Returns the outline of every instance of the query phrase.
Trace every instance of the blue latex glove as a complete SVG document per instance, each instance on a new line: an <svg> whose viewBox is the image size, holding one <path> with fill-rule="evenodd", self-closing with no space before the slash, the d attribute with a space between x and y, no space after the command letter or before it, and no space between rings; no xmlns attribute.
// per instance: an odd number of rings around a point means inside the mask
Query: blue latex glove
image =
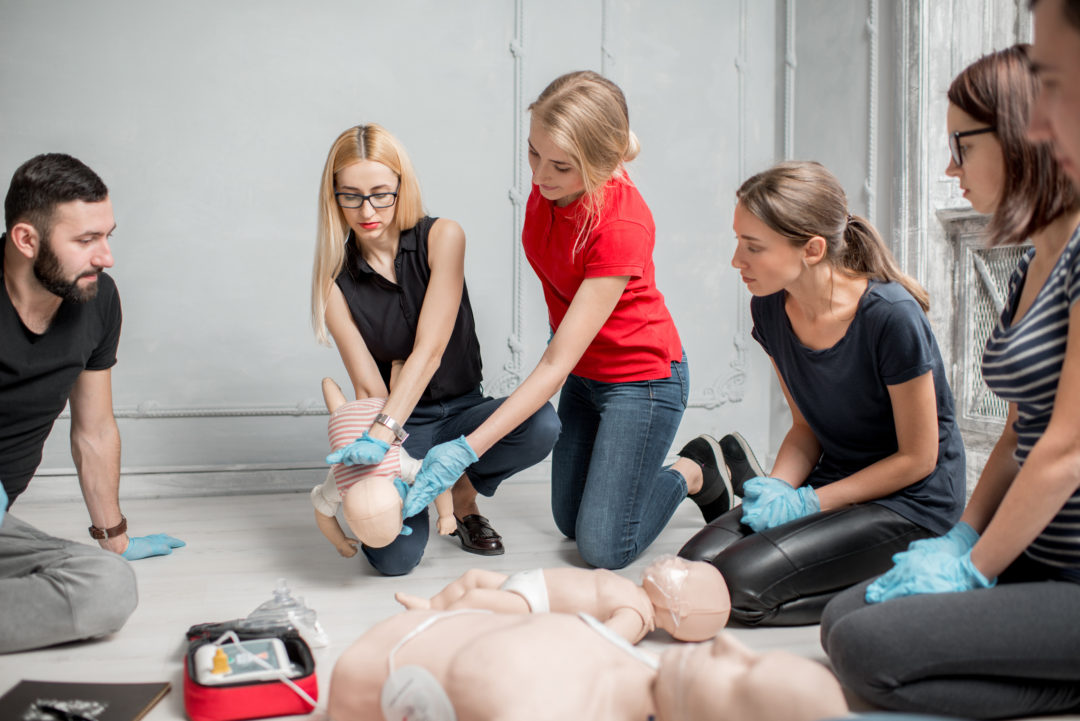
<svg viewBox="0 0 1080 721"><path fill-rule="evenodd" d="M820 502L814 490L809 486L804 485L796 489L780 479L759 476L746 481L744 486L742 523L759 532L820 511Z"/></svg>
<svg viewBox="0 0 1080 721"><path fill-rule="evenodd" d="M402 500L403 504L407 497L409 487L401 477L395 477L394 481L395 488ZM403 524L399 535L407 536L413 534L413 528Z"/></svg>
<svg viewBox="0 0 1080 721"><path fill-rule="evenodd" d="M958 592L981 588L989 588L996 585L997 579L987 579L971 562L971 552L967 551L959 556L938 552L904 553L895 555L896 564L891 570L878 578L867 587L865 599L868 603L876 603L906 596L922 594Z"/></svg>
<svg viewBox="0 0 1080 721"><path fill-rule="evenodd" d="M0 526L2 526L3 518L6 512L8 504L8 497L2 483L0 483Z"/></svg>
<svg viewBox="0 0 1080 721"><path fill-rule="evenodd" d="M153 556L170 555L173 548L183 547L187 544L181 540L166 534L154 534L142 537L130 537L127 548L121 555L128 560L137 560Z"/></svg>
<svg viewBox="0 0 1080 721"><path fill-rule="evenodd" d="M902 556L908 553L945 553L958 558L972 549L980 536L970 525L964 522L960 522L947 532L944 536L917 540L911 543L906 551L896 556ZM894 557L894 563L898 559Z"/></svg>
<svg viewBox="0 0 1080 721"><path fill-rule="evenodd" d="M365 431L360 437L350 444L330 453L325 459L328 464L342 463L347 466L356 465L374 465L380 463L389 449L389 443L373 438Z"/></svg>
<svg viewBox="0 0 1080 721"><path fill-rule="evenodd" d="M455 483L467 467L478 460L478 456L468 444L463 435L454 440L440 444L430 449L424 459L421 469L408 493L403 506L403 518L409 518L424 509L437 496Z"/></svg>

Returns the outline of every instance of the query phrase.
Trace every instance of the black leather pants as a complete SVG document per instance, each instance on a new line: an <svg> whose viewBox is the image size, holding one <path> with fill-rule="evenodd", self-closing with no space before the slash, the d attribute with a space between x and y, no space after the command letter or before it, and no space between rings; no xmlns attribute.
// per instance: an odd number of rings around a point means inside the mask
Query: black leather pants
<svg viewBox="0 0 1080 721"><path fill-rule="evenodd" d="M731 594L732 620L745 624L786 626L818 623L825 605L837 593L859 582L884 572L892 566L892 555L907 548L912 540L937 535L879 504L869 503L814 514L759 533L741 523L742 507L738 506L712 521L685 544L678 554L685 559L710 561L723 574Z"/></svg>

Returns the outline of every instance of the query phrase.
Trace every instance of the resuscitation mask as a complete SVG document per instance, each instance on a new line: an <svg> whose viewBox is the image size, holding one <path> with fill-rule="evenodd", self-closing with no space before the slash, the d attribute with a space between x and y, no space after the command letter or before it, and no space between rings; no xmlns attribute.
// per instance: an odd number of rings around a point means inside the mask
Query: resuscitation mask
<svg viewBox="0 0 1080 721"><path fill-rule="evenodd" d="M682 619L689 615L692 610L685 598L684 590L690 574L685 561L671 554L663 554L645 569L642 579L642 584L648 581L664 599L664 605L670 614L675 628L679 626Z"/></svg>
<svg viewBox="0 0 1080 721"><path fill-rule="evenodd" d="M388 656L389 675L383 686L380 698L380 705L384 718L388 721L456 721L457 717L450 699L442 685L429 670L419 665L406 665L396 669L394 659L396 652L408 642L434 624L449 617L469 613L491 613L491 611L475 609L462 609L457 611L441 613L426 620L408 633L392 648Z"/></svg>

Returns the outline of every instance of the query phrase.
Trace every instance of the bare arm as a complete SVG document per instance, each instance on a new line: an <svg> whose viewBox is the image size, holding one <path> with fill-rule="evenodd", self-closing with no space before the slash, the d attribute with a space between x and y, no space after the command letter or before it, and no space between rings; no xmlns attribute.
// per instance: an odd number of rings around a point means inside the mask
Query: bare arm
<svg viewBox="0 0 1080 721"><path fill-rule="evenodd" d="M928 371L923 375L902 383L888 386L897 436L897 451L849 476L817 489L822 511L881 498L913 484L930 474L936 465L938 453L938 418L933 374Z"/></svg>
<svg viewBox="0 0 1080 721"><path fill-rule="evenodd" d="M988 578L996 577L1028 547L1080 486L1080 411L1080 303L1074 303L1070 310L1066 352L1050 422L1002 498L1000 503L971 553L972 563Z"/></svg>
<svg viewBox="0 0 1080 721"><path fill-rule="evenodd" d="M615 308L629 280L629 276L609 276L584 279L579 287L563 320L536 367L522 383L489 418L465 439L479 457L545 404L562 385Z"/></svg>
<svg viewBox="0 0 1080 721"><path fill-rule="evenodd" d="M464 286L465 233L460 225L451 220L443 218L436 221L430 231L428 241L428 262L431 273L418 320L413 348L397 375L384 410L385 414L403 424L409 416L440 365L454 328L459 309ZM389 442L394 440L393 433L377 424L370 433L374 437Z"/></svg>
<svg viewBox="0 0 1080 721"><path fill-rule="evenodd" d="M448 219L439 219L432 226L428 241L428 259L431 275L418 321L413 349L393 378L392 388L388 391L373 359L352 319L343 295L335 284L332 288L327 310L327 324L350 375L357 397L388 397L383 413L404 425L441 362L443 355L454 328L464 286L464 266L465 234L457 223ZM369 432L369 436L388 442L395 441L393 433L382 425L374 424Z"/></svg>
<svg viewBox="0 0 1080 721"><path fill-rule="evenodd" d="M71 415L71 449L83 496L93 525L99 528L112 528L121 522L121 515L118 496L120 469L120 436L113 412L111 388L111 369L97 371L85 370L76 379L69 400ZM127 547L129 538L126 533L113 538L98 540L102 548L121 554Z"/></svg>
<svg viewBox="0 0 1080 721"><path fill-rule="evenodd" d="M322 533L338 551L342 557L353 557L357 552L358 540L346 536L335 516L327 516L315 509L314 513L316 523Z"/></svg>
<svg viewBox="0 0 1080 721"><path fill-rule="evenodd" d="M819 460L821 453L821 447L819 442L795 403L785 382L774 362L773 366L792 416L792 425L781 444L772 471L772 476L782 480L797 488L802 485Z"/></svg>
<svg viewBox="0 0 1080 721"><path fill-rule="evenodd" d="M386 397L388 392L377 365L353 320L342 292L335 284L331 286L326 313L326 323L352 382L356 398Z"/></svg>
<svg viewBox="0 0 1080 721"><path fill-rule="evenodd" d="M1017 443L1017 437L1013 427L1017 417L1017 409L1015 404L1010 404L1005 427L989 456L961 519L979 532L985 529L1017 475L1019 468L1013 456Z"/></svg>

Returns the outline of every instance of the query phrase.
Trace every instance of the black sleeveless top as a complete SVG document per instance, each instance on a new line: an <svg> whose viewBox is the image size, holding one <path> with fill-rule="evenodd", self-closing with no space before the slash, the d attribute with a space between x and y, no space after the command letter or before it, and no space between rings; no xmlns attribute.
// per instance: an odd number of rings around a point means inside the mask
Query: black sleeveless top
<svg viewBox="0 0 1080 721"><path fill-rule="evenodd" d="M428 264L428 234L436 219L424 216L413 228L401 232L395 262L397 285L375 272L363 258L351 232L346 242L345 266L334 281L342 291L354 321L388 388L392 361L406 359L413 350L418 319L432 272ZM479 387L482 377L482 362L467 286L463 285L461 300L454 327L439 366L421 397L421 402L439 401L460 396Z"/></svg>

